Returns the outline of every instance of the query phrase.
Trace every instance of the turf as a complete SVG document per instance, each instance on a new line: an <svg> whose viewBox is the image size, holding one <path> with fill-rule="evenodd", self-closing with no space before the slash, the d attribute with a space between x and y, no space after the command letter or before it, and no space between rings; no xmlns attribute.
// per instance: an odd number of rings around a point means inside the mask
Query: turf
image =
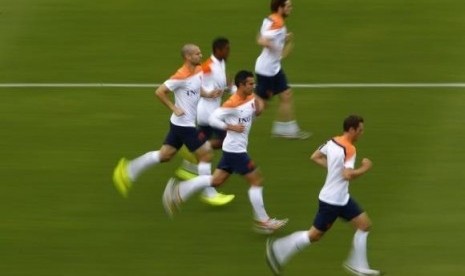
<svg viewBox="0 0 465 276"><path fill-rule="evenodd" d="M133 157L159 147L166 133L169 113L153 96L153 88L0 88L0 172L3 178L0 214L0 269L2 275L271 275L264 261L264 238L251 232L251 210L247 196L247 185L239 176L232 177L222 190L238 195L233 204L224 208L210 208L194 199L186 204L180 214L172 221L165 216L161 203L162 189L181 159L154 168L142 176L128 199L121 198L112 187L111 172L120 156ZM339 133L342 118L351 113L362 114L366 120L366 132L358 144L358 160L366 156L373 160L375 166L369 174L351 184L351 193L371 215L374 226L369 238L370 263L392 275L465 275L462 253L465 237L463 180L465 125L465 92L463 88L407 88L313 89L297 88L295 92L299 124L315 134L309 141L277 141L268 136L276 105L274 101L252 128L249 152L265 176L265 203L270 215L290 218L290 223L280 235L309 228L315 212L318 192L324 180L324 171L308 161L309 155L325 140ZM268 1L114 1L2 0L0 11L0 83L71 82L161 83L180 65L179 48L185 42L197 42L208 57L211 39L218 34L228 36L233 43L229 64L230 73L242 68L252 69L259 48L254 44L254 38L262 19L267 13ZM287 24L296 37L296 49L283 65L292 83L465 82L464 2L458 0L436 1L296 1L294 13ZM345 224L339 221L322 241L299 254L286 268L286 275L345 275L341 265L348 251L353 231Z"/></svg>

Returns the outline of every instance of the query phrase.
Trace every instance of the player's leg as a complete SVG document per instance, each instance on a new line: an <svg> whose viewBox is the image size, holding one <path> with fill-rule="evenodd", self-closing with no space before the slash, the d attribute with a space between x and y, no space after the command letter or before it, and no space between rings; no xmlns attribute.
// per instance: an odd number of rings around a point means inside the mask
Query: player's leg
<svg viewBox="0 0 465 276"><path fill-rule="evenodd" d="M266 251L267 260L272 270L276 268L280 271L285 264L296 254L311 244L316 242L322 238L325 233L329 230L338 216L338 210L337 206L333 206L319 200L319 208L314 220L313 225L308 231L298 231L284 237L277 239L268 241Z"/></svg>
<svg viewBox="0 0 465 276"><path fill-rule="evenodd" d="M294 139L306 139L312 135L308 132L302 131L298 125L295 116L294 102L294 98L293 93L290 87L288 86L286 77L282 69L277 75L273 77L273 88L274 94L277 94L279 98L279 101L276 119L273 124L272 132L273 136L278 137Z"/></svg>
<svg viewBox="0 0 465 276"><path fill-rule="evenodd" d="M185 144L190 151L194 153L199 161L198 166L198 175L211 175L211 161L213 157L213 151L209 141L205 141L201 140L206 137L201 133L195 129L195 133L189 133L185 135ZM202 200L207 203L215 206L219 206L224 205L230 203L234 199L234 195L225 195L217 192L215 188L211 187L206 187L203 192L202 196Z"/></svg>
<svg viewBox="0 0 465 276"><path fill-rule="evenodd" d="M136 181L140 174L149 168L163 162L169 161L175 155L177 151L182 145L182 141L179 136L180 127L170 124L170 129L165 139L163 146L157 151L150 151L132 160L127 160L126 158L122 158L117 165L113 174L113 181L116 188L124 197L127 197L129 191L135 181Z"/></svg>
<svg viewBox="0 0 465 276"><path fill-rule="evenodd" d="M221 206L229 203L236 197L232 194L225 194L217 191L217 189L213 187L205 188L200 196L200 198L203 202L213 206ZM217 129L208 126L200 128L208 137L210 137L209 142L213 150L214 149L220 149L223 141L226 135L226 131Z"/></svg>
<svg viewBox="0 0 465 276"><path fill-rule="evenodd" d="M184 158L182 164L176 171L176 176L183 180L187 180L196 177L198 174L198 164L199 162L195 153L191 152L184 144L177 154ZM198 125L198 136L202 138L199 139L203 140L208 139L210 145L213 150L217 149L221 149L222 142L225 136L226 131L222 130L217 130L209 126L204 126Z"/></svg>
<svg viewBox="0 0 465 276"><path fill-rule="evenodd" d="M367 239L371 225L371 222L368 216L358 205L354 200L350 199L348 203L345 207L345 211L343 218L351 222L356 230L353 239L351 250L347 259L344 264L344 267L351 272L357 275L381 275L380 271L371 269L370 268L367 257Z"/></svg>
<svg viewBox="0 0 465 276"><path fill-rule="evenodd" d="M310 230L296 231L289 235L276 239L269 238L266 243L266 254L267 262L270 267L275 274L278 275L280 274L283 268L289 261L292 257L304 249L311 244L319 240L324 234L324 232L319 230L312 226Z"/></svg>
<svg viewBox="0 0 465 276"><path fill-rule="evenodd" d="M181 166L177 169L175 173L180 179L185 180L191 179L195 177L199 174L198 171L198 165L199 161L195 153L189 149L185 144L180 150L178 154L183 157L183 161ZM195 140L200 140L202 143L208 140L211 135L209 128L199 125L196 133L189 135ZM197 144L197 141L193 141L192 143ZM192 137L193 134L196 137Z"/></svg>
<svg viewBox="0 0 465 276"><path fill-rule="evenodd" d="M216 169L213 175L200 175L192 179L176 183L176 180L173 178L169 180L165 188L162 199L163 205L168 215L171 216L180 208L182 202L185 202L195 194L213 185L220 185L229 177L229 173L220 169Z"/></svg>
<svg viewBox="0 0 465 276"><path fill-rule="evenodd" d="M184 144L178 152L178 155L182 157L183 159L181 166L175 171L176 176L182 180L186 180L194 178L199 175L198 174L198 161L196 156L194 153L190 152L188 148L187 148Z"/></svg>
<svg viewBox="0 0 465 276"><path fill-rule="evenodd" d="M243 175L250 186L248 192L250 202L253 210L254 222L254 230L259 233L266 234L270 234L276 231L286 225L288 219L282 219L270 218L265 208L263 196L263 185L262 187L263 178L260 172L250 158L247 153L230 153L233 166L233 171Z"/></svg>

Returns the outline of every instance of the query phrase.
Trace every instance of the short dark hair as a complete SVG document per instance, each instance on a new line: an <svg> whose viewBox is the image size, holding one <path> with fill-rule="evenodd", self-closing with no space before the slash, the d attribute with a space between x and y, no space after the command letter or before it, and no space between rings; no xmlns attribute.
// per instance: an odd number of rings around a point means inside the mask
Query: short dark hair
<svg viewBox="0 0 465 276"><path fill-rule="evenodd" d="M271 11L273 12L277 12L280 7L284 7L286 3L289 0L271 0L270 7Z"/></svg>
<svg viewBox="0 0 465 276"><path fill-rule="evenodd" d="M227 38L223 37L218 37L214 39L212 43L212 51L215 52L215 50L219 50L223 49L229 44L229 40Z"/></svg>
<svg viewBox="0 0 465 276"><path fill-rule="evenodd" d="M344 120L343 125L343 130L345 131L349 131L351 127L352 128L357 129L359 125L359 124L364 122L364 120L361 116L355 115L350 115Z"/></svg>
<svg viewBox="0 0 465 276"><path fill-rule="evenodd" d="M234 79L235 83L235 84L238 88L240 84L244 84L246 82L247 78L254 77L254 74L252 72L244 70L240 70L242 71L237 72Z"/></svg>

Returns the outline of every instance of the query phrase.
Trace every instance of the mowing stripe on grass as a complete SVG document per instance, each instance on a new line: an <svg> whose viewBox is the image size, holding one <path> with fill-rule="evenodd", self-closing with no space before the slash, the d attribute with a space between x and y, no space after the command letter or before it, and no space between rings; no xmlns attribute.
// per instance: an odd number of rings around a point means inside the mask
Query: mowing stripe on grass
<svg viewBox="0 0 465 276"><path fill-rule="evenodd" d="M312 83L296 83L294 84L290 84L291 87L296 88L465 88L465 83ZM161 85L157 83L78 83L0 83L0 88L25 88L29 87L34 88L81 88L79 87L100 88L153 88Z"/></svg>

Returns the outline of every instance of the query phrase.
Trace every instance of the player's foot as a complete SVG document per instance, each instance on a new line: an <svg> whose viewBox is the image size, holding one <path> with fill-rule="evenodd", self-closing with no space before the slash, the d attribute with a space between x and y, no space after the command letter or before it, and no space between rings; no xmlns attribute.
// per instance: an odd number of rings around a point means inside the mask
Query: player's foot
<svg viewBox="0 0 465 276"><path fill-rule="evenodd" d="M292 134L276 133L272 133L272 136L277 138L294 139L302 139L300 140L308 139L312 134L311 132L303 131L304 130L300 130L297 132Z"/></svg>
<svg viewBox="0 0 465 276"><path fill-rule="evenodd" d="M113 182L117 190L123 197L127 197L128 193L132 186L132 182L129 178L127 171L128 162L126 158L121 158L114 170L113 175Z"/></svg>
<svg viewBox="0 0 465 276"><path fill-rule="evenodd" d="M371 276L382 275L382 272L378 271L380 270L375 270L367 268L358 268L346 262L346 263L343 264L343 267L349 272L354 275L365 276Z"/></svg>
<svg viewBox="0 0 465 276"><path fill-rule="evenodd" d="M212 196L207 196L202 194L200 197L201 201L207 204L214 206L220 206L225 205L231 202L235 197L235 195L231 194L226 195L218 192L216 195Z"/></svg>
<svg viewBox="0 0 465 276"><path fill-rule="evenodd" d="M166 212L168 216L172 218L176 212L178 212L180 208L181 200L179 194L178 185L177 187L176 181L174 178L170 178L168 181L163 194L162 199L162 203Z"/></svg>
<svg viewBox="0 0 465 276"><path fill-rule="evenodd" d="M189 180L194 178L198 176L199 175L186 169L182 167L180 167L175 171L175 175L182 180Z"/></svg>
<svg viewBox="0 0 465 276"><path fill-rule="evenodd" d="M273 240L270 238L268 238L266 242L266 256L265 254L266 260L268 265L272 271L274 275L280 275L282 270L282 268L275 256L275 254L273 248Z"/></svg>
<svg viewBox="0 0 465 276"><path fill-rule="evenodd" d="M287 218L285 219L280 220L275 218L271 218L265 221L255 221L254 228L255 232L262 234L271 234L283 227L287 224L288 220Z"/></svg>

